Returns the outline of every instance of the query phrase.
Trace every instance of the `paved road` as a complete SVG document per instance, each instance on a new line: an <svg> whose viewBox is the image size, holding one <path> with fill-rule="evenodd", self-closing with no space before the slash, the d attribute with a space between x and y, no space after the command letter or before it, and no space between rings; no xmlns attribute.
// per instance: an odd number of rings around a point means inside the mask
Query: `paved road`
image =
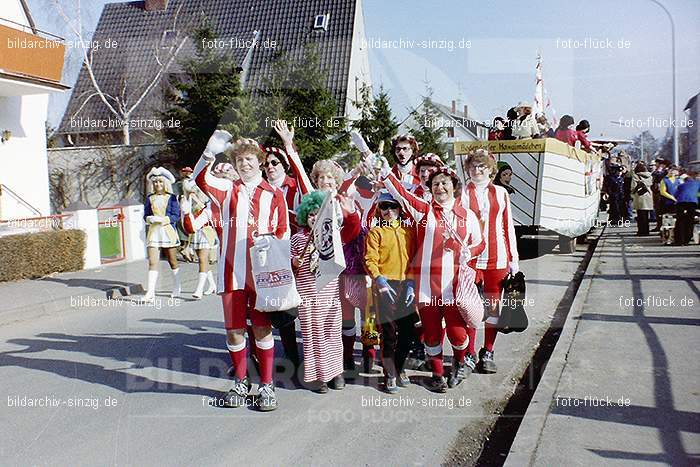
<svg viewBox="0 0 700 467"><path fill-rule="evenodd" d="M263 465L299 464L434 465L442 461L456 442L465 443L456 433L483 433L514 386L513 378L522 372L584 254L582 249L574 255L544 255L521 262L529 284L531 326L525 333L498 337L495 357L500 370L496 375L471 375L468 381L445 395L435 395L416 384L391 397L377 390L378 375L351 384L343 391L320 395L278 381L279 410L265 415L246 408L226 409L211 406L211 397L231 386L225 374L230 360L225 350L219 298L182 302L174 306L149 307L133 306L129 301L113 306L81 306L80 300L104 296L104 290L117 285L129 285L143 280L143 265L125 265L61 275L45 280L0 285L0 323L0 369L2 414L0 418L0 453L3 465L216 465L224 462ZM194 287L195 268L186 264L184 273L190 289ZM554 242L543 242L541 254L552 250ZM470 440L476 450L482 440L477 436ZM61 312L72 297L74 309ZM414 372L412 379L418 383L422 376Z"/></svg>
<svg viewBox="0 0 700 467"><path fill-rule="evenodd" d="M635 237L634 228L606 230L593 257L559 342L530 405L508 457L507 466L671 465L686 466L700 464L700 351L697 344L700 321L700 248L696 245L683 247L661 246L657 237Z"/></svg>

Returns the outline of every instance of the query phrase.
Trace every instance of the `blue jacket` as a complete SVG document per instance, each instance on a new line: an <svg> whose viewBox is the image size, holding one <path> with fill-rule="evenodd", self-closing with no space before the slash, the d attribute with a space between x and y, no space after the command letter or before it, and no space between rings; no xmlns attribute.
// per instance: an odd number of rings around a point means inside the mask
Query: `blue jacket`
<svg viewBox="0 0 700 467"><path fill-rule="evenodd" d="M698 198L700 190L700 182L696 179L687 178L685 182L679 185L678 186L675 195L675 197L678 203L698 203Z"/></svg>
<svg viewBox="0 0 700 467"><path fill-rule="evenodd" d="M180 219L180 209L179 204L175 195L171 193L166 210L166 216L168 216L171 224L175 227ZM144 208L144 220L149 216L153 215L153 213L150 201L150 195L146 197L146 202Z"/></svg>

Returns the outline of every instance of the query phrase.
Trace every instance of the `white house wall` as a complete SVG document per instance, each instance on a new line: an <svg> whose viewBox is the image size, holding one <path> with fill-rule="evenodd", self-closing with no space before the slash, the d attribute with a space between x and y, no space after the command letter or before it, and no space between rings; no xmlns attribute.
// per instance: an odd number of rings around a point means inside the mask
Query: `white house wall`
<svg viewBox="0 0 700 467"><path fill-rule="evenodd" d="M7 19L16 23L19 23L29 28L29 22L26 17L24 10L19 0L2 0L2 10L0 17ZM31 32L27 29L23 29L16 25L4 22L1 23L4 25L22 30L26 32Z"/></svg>
<svg viewBox="0 0 700 467"><path fill-rule="evenodd" d="M47 165L45 123L47 115L48 94L0 97L0 131L8 130L12 132L10 140L0 145L0 182L16 193L27 203L34 207L44 216L50 214L49 186ZM20 203L10 194L5 189L0 199L0 219L7 219L38 216L35 212Z"/></svg>

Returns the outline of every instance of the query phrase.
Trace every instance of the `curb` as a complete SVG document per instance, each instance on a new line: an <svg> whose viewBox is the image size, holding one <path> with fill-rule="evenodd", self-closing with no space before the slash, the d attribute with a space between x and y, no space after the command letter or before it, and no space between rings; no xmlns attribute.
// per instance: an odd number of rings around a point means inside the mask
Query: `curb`
<svg viewBox="0 0 700 467"><path fill-rule="evenodd" d="M561 377L566 366L568 357L580 320L575 320L582 312L598 267L605 242L603 238L604 228L600 235L601 240L597 246L581 285L571 306L571 310L565 323L558 341L524 416L505 462L503 466L512 467L529 466L534 465L537 450L540 438L545 426L547 417L550 413L555 394Z"/></svg>

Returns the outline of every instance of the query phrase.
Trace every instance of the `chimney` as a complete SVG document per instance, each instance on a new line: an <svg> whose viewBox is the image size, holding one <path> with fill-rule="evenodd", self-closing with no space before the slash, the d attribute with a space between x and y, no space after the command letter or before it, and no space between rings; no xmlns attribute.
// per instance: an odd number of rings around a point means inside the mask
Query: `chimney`
<svg viewBox="0 0 700 467"><path fill-rule="evenodd" d="M454 114L456 113L456 102L457 101L453 100L451 102L451 113Z"/></svg>
<svg viewBox="0 0 700 467"><path fill-rule="evenodd" d="M165 11L167 8L168 0L144 0L144 9L147 11Z"/></svg>
<svg viewBox="0 0 700 467"><path fill-rule="evenodd" d="M464 105L463 111L463 115L466 119L468 116L468 106L466 105Z"/></svg>

